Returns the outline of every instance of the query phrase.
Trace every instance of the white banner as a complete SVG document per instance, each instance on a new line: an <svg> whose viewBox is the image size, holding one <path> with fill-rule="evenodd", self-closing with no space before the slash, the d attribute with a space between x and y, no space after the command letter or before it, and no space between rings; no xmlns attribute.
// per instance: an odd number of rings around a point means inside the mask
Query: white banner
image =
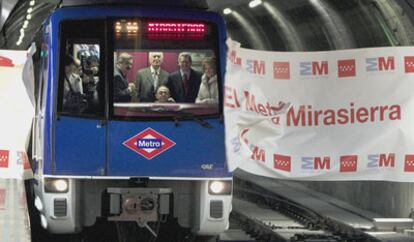
<svg viewBox="0 0 414 242"><path fill-rule="evenodd" d="M269 52L244 49L237 43L229 40L228 60L224 95L227 155L229 168L233 170L238 167L254 174L287 179L306 180L363 180L414 181L414 47L391 47L319 52Z"/></svg>
<svg viewBox="0 0 414 242"><path fill-rule="evenodd" d="M18 51L0 50L0 139L0 178L22 178L27 179L32 177L29 161L26 152L26 147L28 143L32 120L34 113L34 109L31 102L22 79L22 73L24 64L27 58L27 51Z"/></svg>

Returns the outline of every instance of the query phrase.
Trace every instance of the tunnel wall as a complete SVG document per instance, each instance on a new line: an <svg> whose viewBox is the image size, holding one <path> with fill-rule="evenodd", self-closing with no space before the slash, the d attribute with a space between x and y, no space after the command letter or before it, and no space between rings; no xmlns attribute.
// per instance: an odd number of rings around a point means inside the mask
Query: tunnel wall
<svg viewBox="0 0 414 242"><path fill-rule="evenodd" d="M357 181L341 182L303 182L303 184L311 188L337 198L346 201L354 206L374 212L386 217L410 217L411 212L414 208L414 184L410 183L387 182L379 181Z"/></svg>

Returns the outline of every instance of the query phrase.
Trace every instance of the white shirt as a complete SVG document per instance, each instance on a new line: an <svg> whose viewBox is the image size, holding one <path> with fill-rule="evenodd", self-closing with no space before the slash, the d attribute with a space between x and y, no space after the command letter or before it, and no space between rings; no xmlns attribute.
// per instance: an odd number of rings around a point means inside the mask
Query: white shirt
<svg viewBox="0 0 414 242"><path fill-rule="evenodd" d="M83 90L82 81L79 75L73 73L68 76L66 76L67 80L64 81L64 95L66 95L71 89L73 92L82 93L83 93ZM70 82L68 84L68 80ZM70 83L70 86L69 88L69 84Z"/></svg>
<svg viewBox="0 0 414 242"><path fill-rule="evenodd" d="M218 88L217 75L215 75L209 79L208 80L206 74L203 74L198 95L195 102L200 103L215 104L219 102Z"/></svg>

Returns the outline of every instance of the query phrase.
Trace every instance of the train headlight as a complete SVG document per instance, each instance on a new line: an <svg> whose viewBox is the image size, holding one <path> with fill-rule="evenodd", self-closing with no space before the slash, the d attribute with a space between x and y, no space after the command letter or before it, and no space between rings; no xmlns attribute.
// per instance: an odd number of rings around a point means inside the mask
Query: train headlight
<svg viewBox="0 0 414 242"><path fill-rule="evenodd" d="M230 195L232 190L232 181L210 181L209 184L209 194L212 195Z"/></svg>
<svg viewBox="0 0 414 242"><path fill-rule="evenodd" d="M42 212L43 210L43 204L41 200L38 196L36 196L34 202L35 207L37 208L39 212Z"/></svg>
<svg viewBox="0 0 414 242"><path fill-rule="evenodd" d="M41 225L43 229L47 229L48 225L47 218L46 219L45 215L42 214L40 215Z"/></svg>
<svg viewBox="0 0 414 242"><path fill-rule="evenodd" d="M55 179L47 178L49 179L45 179L45 192L52 193L64 193L68 191L69 185L68 179Z"/></svg>

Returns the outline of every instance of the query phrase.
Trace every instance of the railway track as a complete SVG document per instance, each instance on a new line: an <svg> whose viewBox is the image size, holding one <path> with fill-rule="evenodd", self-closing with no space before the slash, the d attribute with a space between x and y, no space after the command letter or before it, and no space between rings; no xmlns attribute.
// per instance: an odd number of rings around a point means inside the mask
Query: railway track
<svg viewBox="0 0 414 242"><path fill-rule="evenodd" d="M234 180L234 190L233 211L231 215L231 224L229 232L220 236L220 241L264 241L319 242L331 242L338 241L342 242L383 241L414 241L414 237L407 235L407 231L412 231L413 221L409 219L388 219L387 229L379 223L383 219L378 219L379 215L356 208L337 200L327 197L295 183L257 177L243 173L243 176L236 176ZM237 236L244 239L233 239Z"/></svg>
<svg viewBox="0 0 414 242"><path fill-rule="evenodd" d="M379 215L365 211L318 193L310 189L291 182L262 178L246 174L238 175L234 177L234 188L233 211L230 218L230 229L219 236L218 241L225 242L235 241L240 242L246 242L259 241L263 242L276 241L303 242L335 242L392 241L403 242L414 241L414 236L406 235L413 232L413 221L409 219L381 219ZM97 226L87 231L87 236L83 239L59 238L60 241L117 241L116 237L111 237L115 233L111 227L101 227ZM156 241L181 241L167 235L170 231L160 231L160 238ZM46 238L33 241L56 241L56 238ZM184 241L199 241L190 238ZM102 235L104 231L108 232L106 236Z"/></svg>

